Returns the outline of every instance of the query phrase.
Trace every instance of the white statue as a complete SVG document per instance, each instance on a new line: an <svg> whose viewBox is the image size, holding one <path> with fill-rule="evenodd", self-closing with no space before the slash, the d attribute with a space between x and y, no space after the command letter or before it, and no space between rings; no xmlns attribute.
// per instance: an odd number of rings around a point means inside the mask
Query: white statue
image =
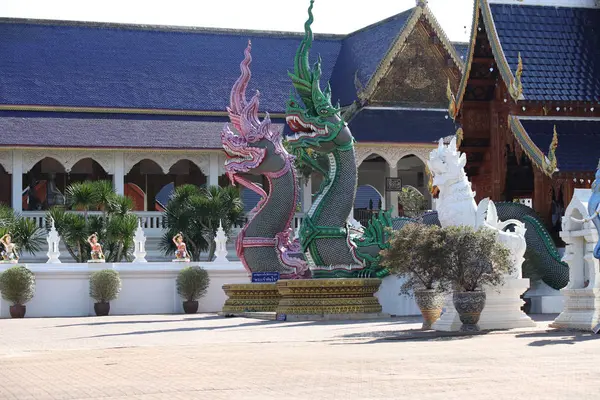
<svg viewBox="0 0 600 400"><path fill-rule="evenodd" d="M138 226L135 232L134 239L133 237L134 245L134 258L133 262L138 262L142 263L147 261L145 258L146 254L145 247L146 238L142 227L141 226L141 222L138 218Z"/></svg>
<svg viewBox="0 0 600 400"><path fill-rule="evenodd" d="M47 254L48 258L47 263L62 263L59 259L60 254L59 247L60 237L55 227L55 222L53 218L51 218L51 228L47 236L48 250Z"/></svg>
<svg viewBox="0 0 600 400"><path fill-rule="evenodd" d="M427 165L433 176L432 184L440 190L436 205L441 227L466 225L476 229L485 228L495 231L499 241L510 250L513 271L502 287L494 289L486 289L487 300L479 323L480 329L507 329L521 327L535 326L534 322L521 311L522 301L519 296L529 288L529 279L522 279L522 265L526 248L525 225L517 220L499 221L494 203L488 197L477 204L474 199L475 195L464 170L467 161L466 154L457 151L455 136L447 147L440 138L438 149L431 151ZM432 327L437 330L459 330L461 325L451 299L446 303L446 311ZM505 231L509 226L514 226L514 232Z"/></svg>
<svg viewBox="0 0 600 400"><path fill-rule="evenodd" d="M213 262L229 262L226 257L228 253L226 245L228 239L222 226L221 221L220 222L219 227L217 231L216 236L214 240L216 244L216 248L215 253L216 257Z"/></svg>
<svg viewBox="0 0 600 400"><path fill-rule="evenodd" d="M445 146L441 138L438 148L432 151L428 163L428 167L433 176L433 185L439 189L439 197L436 205L440 222L443 227L465 225L478 229L484 227L495 231L498 236L498 240L510 249L513 267L513 277L522 278L522 265L526 248L525 234L526 230L524 223L516 220L499 221L495 204L488 198L484 199L477 205L474 199L475 194L472 190L464 169L466 162L466 154L458 151L456 147L456 138L453 138L449 145ZM514 227L514 232L505 231L510 226Z"/></svg>

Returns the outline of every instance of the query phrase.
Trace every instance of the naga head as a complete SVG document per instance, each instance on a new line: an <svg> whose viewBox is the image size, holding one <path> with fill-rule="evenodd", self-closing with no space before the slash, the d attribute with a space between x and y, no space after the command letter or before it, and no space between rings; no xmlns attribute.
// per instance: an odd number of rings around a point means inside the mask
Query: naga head
<svg viewBox="0 0 600 400"><path fill-rule="evenodd" d="M457 138L453 137L449 145L445 146L442 138L439 142L438 148L430 152L429 160L427 162L427 167L432 175L433 179L432 184L434 188L436 187L443 191L444 185L457 182L466 177L464 170L467 161L465 153L460 153L457 148L456 144Z"/></svg>
<svg viewBox="0 0 600 400"><path fill-rule="evenodd" d="M251 55L251 44L249 40L245 53L245 57L240 66L241 74L233 86L230 97L230 105L227 109L230 119L238 134L232 132L228 125L225 126L221 135L222 143L226 155L225 170L232 183L235 184L237 173L247 173L255 175L274 174L289 166L293 157L283 148L281 132L273 131L268 112L262 122L259 118L258 113L260 92L256 92L249 102L246 99L246 91L251 75L249 66L252 60Z"/></svg>
<svg viewBox="0 0 600 400"><path fill-rule="evenodd" d="M321 68L321 61L320 57L311 69L309 61L309 55L313 40L313 33L310 26L314 20L312 10L314 0L311 0L308 12L309 17L305 24L305 34L296 53L294 63L294 73L287 72L291 78L296 94L293 89L286 107L286 122L295 134L287 138L293 149L310 147L323 152L328 152L339 146L347 145L353 141L352 135L341 115L339 107L334 107L331 102L331 89L329 83L324 91L320 88Z"/></svg>

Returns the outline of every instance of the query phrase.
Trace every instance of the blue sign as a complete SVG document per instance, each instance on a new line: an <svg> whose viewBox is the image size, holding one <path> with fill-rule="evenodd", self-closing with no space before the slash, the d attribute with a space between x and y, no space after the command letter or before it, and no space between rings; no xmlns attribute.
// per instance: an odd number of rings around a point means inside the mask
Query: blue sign
<svg viewBox="0 0 600 400"><path fill-rule="evenodd" d="M286 321L286 316L287 318L286 314L283 314L281 313L276 315L276 320L279 321Z"/></svg>
<svg viewBox="0 0 600 400"><path fill-rule="evenodd" d="M278 281L280 277L280 276L279 272L254 272L252 273L251 282L254 283L274 283Z"/></svg>

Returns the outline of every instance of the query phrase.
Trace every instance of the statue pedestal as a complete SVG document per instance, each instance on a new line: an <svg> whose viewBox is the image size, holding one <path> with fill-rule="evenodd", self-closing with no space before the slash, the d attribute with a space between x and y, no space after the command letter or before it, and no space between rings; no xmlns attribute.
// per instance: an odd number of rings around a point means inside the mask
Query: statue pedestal
<svg viewBox="0 0 600 400"><path fill-rule="evenodd" d="M281 297L276 311L278 320L296 321L303 320L354 320L380 318L386 317L378 300L374 295L378 291L381 284L381 279L312 279L310 280L286 280L278 281L276 285Z"/></svg>
<svg viewBox="0 0 600 400"><path fill-rule="evenodd" d="M551 288L541 280L539 281L531 282L530 288L523 297L531 299L531 314L558 314L563 311L564 305L564 297L561 291Z"/></svg>
<svg viewBox="0 0 600 400"><path fill-rule="evenodd" d="M600 288L569 289L565 289L560 290L564 296L565 300L564 310L554 321L549 327L564 329L573 329L587 331L595 331L600 323Z"/></svg>
<svg viewBox="0 0 600 400"><path fill-rule="evenodd" d="M529 279L524 279L506 278L504 285L496 288L486 288L486 303L480 319L478 325L481 330L509 329L517 328L532 327L536 326L535 322L520 309L525 302L519 297L529 288ZM452 295L450 295L446 302L445 307L446 310L438 321L433 324L433 329L440 331L460 331L462 324L454 307L452 299Z"/></svg>
<svg viewBox="0 0 600 400"><path fill-rule="evenodd" d="M225 293L228 297L223 307L221 315L229 316L243 316L248 313L263 313L267 312L274 313L279 303L280 296L275 283L249 283L245 284L226 284L222 286Z"/></svg>
<svg viewBox="0 0 600 400"><path fill-rule="evenodd" d="M87 262L91 264L100 263L105 263L105 259L91 259L87 261Z"/></svg>

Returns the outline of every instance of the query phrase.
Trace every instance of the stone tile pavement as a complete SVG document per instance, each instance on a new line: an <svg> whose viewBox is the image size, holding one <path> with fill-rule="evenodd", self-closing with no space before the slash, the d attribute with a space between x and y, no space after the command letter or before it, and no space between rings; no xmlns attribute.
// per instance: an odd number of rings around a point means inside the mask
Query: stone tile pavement
<svg viewBox="0 0 600 400"><path fill-rule="evenodd" d="M0 399L170 399L311 399L494 399L595 399L600 390L600 336L567 332L547 332L547 318L535 329L457 337L437 337L414 334L413 330L420 326L419 318L396 318L383 321L355 322L308 322L286 323L235 318L231 319L199 314L192 316L127 316L121 317L0 320Z"/></svg>

